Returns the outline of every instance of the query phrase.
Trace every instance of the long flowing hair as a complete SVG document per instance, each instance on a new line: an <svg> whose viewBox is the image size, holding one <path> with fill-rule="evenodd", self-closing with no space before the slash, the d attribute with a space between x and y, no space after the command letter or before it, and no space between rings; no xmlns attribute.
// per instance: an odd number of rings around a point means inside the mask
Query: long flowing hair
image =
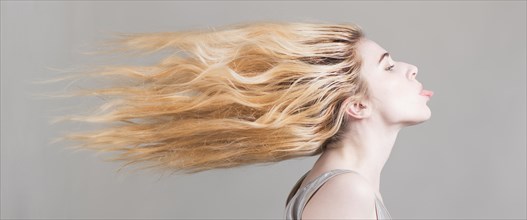
<svg viewBox="0 0 527 220"><path fill-rule="evenodd" d="M141 162L144 168L159 168L176 172L194 173L207 170L282 161L291 158L313 156L322 153L329 144L339 140L346 129L348 121L343 103L348 98L359 100L367 96L367 85L360 75L361 60L356 45L364 35L359 25L348 23L332 24L320 22L252 22L227 25L219 28L170 32L120 34L108 44L111 52L127 52L134 51L142 55L169 49L171 54L153 65L143 66L136 65L104 66L96 70L76 75L80 77L94 77L115 76L120 78L121 85L115 84L107 88L92 88L69 93L70 97L94 95L105 98L106 102L99 107L97 112L87 115L72 115L59 117L53 123L64 121L78 121L92 123L115 123L110 126L86 132L70 132L54 141L71 140L82 143L73 148L120 153L110 161L125 161L124 166Z"/></svg>

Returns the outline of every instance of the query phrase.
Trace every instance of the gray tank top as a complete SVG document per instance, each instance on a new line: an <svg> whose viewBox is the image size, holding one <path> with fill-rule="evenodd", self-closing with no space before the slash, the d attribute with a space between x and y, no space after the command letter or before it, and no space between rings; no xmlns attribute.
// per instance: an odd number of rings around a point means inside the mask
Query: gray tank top
<svg viewBox="0 0 527 220"><path fill-rule="evenodd" d="M298 189L305 178L307 176L308 172L301 177L295 185L289 195L286 202L285 219L290 220L300 220L303 212L304 208L309 200L320 187L327 181L332 177L347 172L357 172L352 170L338 169L333 169L335 170L328 171L322 174L318 177L309 183L305 185L302 189ZM375 194L375 208L377 216L377 219L386 219L390 220L392 219L388 211L380 199Z"/></svg>

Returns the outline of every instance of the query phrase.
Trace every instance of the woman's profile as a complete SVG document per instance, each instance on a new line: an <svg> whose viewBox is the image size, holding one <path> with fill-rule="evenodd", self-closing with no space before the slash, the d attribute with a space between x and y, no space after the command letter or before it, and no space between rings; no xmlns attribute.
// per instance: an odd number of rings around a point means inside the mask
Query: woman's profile
<svg viewBox="0 0 527 220"><path fill-rule="evenodd" d="M56 121L68 120L95 123L115 123L108 127L92 131L67 134L57 140L71 140L81 142L76 148L119 153L112 161L124 161L124 165L140 164L163 171L193 173L207 170L277 162L293 158L321 155L313 167L298 180L285 201L285 219L391 219L379 191L381 171L391 152L399 131L404 127L424 122L430 118L431 112L426 104L433 92L424 89L416 78L417 67L394 59L385 49L366 37L360 26L351 23L279 22L254 22L227 26L211 30L132 34L125 34L113 42L119 52L136 50L140 55L170 49L171 55L150 66L125 65L121 66L107 66L77 76L82 77L118 77L119 83L107 88L93 88L70 94L103 96L109 100L91 115L63 117Z"/></svg>

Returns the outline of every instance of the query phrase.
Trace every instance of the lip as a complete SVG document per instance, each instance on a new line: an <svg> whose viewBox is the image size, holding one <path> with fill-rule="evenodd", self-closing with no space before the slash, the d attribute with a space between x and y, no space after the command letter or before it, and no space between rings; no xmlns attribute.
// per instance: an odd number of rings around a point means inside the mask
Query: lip
<svg viewBox="0 0 527 220"><path fill-rule="evenodd" d="M429 98L433 96L434 92L433 94L433 91L422 89L420 93L420 95L424 96L429 97Z"/></svg>

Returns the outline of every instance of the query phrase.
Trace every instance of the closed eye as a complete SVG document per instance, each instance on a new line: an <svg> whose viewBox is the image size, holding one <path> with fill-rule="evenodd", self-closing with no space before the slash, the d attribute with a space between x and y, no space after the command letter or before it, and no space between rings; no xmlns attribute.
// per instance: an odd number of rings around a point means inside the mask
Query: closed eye
<svg viewBox="0 0 527 220"><path fill-rule="evenodd" d="M392 71L395 65L392 65L390 66L384 70L388 71Z"/></svg>

